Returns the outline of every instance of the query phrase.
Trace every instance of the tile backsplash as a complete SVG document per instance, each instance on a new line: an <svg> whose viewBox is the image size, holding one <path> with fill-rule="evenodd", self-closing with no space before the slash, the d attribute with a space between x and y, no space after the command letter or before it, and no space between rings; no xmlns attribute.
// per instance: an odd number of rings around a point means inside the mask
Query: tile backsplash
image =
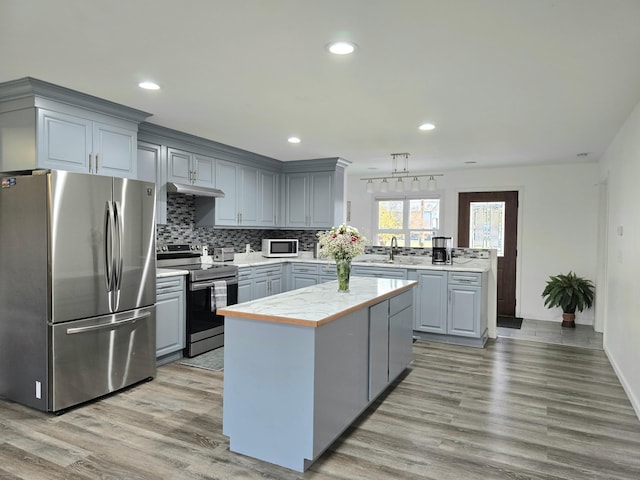
<svg viewBox="0 0 640 480"><path fill-rule="evenodd" d="M169 193L167 197L167 225L157 225L157 244L181 243L207 245L210 251L216 247L233 247L236 253L243 253L248 242L255 251L261 251L261 239L266 238L298 238L300 251L313 251L317 230L242 229L238 229L211 227L194 227L195 209L194 196L177 193ZM489 258L489 252L485 250L465 248L454 248L452 253L453 257L480 258ZM399 255L418 255L431 256L431 248L399 247ZM380 246L368 246L365 253L372 254L388 254L388 247Z"/></svg>
<svg viewBox="0 0 640 480"><path fill-rule="evenodd" d="M157 225L157 244L182 243L207 245L210 251L216 247L233 247L236 252L240 253L245 251L245 246L248 242L255 251L261 251L261 242L263 238L295 238L299 240L299 247L301 251L312 251L316 239L316 230L287 230L265 229L237 229L214 227L195 227L195 205L193 196L176 193L169 193L167 197L167 225Z"/></svg>

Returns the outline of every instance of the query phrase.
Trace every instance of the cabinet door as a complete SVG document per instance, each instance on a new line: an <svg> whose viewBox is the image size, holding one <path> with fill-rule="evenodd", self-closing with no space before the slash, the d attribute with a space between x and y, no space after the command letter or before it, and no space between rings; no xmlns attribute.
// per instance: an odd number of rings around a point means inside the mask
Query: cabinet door
<svg viewBox="0 0 640 480"><path fill-rule="evenodd" d="M389 322L389 381L395 379L408 365L411 361L412 357L412 334L413 320L413 308L409 307L390 317Z"/></svg>
<svg viewBox="0 0 640 480"><path fill-rule="evenodd" d="M252 291L253 295L252 298L253 300L266 297L269 295L269 281L267 277L261 277L257 278L254 278Z"/></svg>
<svg viewBox="0 0 640 480"><path fill-rule="evenodd" d="M242 303L247 302L252 300L252 285L250 280L238 281L238 303Z"/></svg>
<svg viewBox="0 0 640 480"><path fill-rule="evenodd" d="M167 354L183 349L185 345L185 305L183 292L172 292L172 293L157 294L156 307L156 357L160 357Z"/></svg>
<svg viewBox="0 0 640 480"><path fill-rule="evenodd" d="M191 160L192 156L190 153L171 148L167 148L167 181L185 184L191 184Z"/></svg>
<svg viewBox="0 0 640 480"><path fill-rule="evenodd" d="M38 165L43 168L59 169L84 173L89 173L89 157L92 153L92 121L82 118L38 108Z"/></svg>
<svg viewBox="0 0 640 480"><path fill-rule="evenodd" d="M448 317L448 334L472 337L479 337L481 288L479 287L474 287L458 285L449 285L448 290L449 294Z"/></svg>
<svg viewBox="0 0 640 480"><path fill-rule="evenodd" d="M304 227L308 226L309 198L309 185L308 187L309 178L308 174L288 174L286 177L286 215L285 226L292 227ZM325 208L330 207L326 203Z"/></svg>
<svg viewBox="0 0 640 480"><path fill-rule="evenodd" d="M136 157L137 149L137 132L118 127L97 122L93 122L93 131L94 173L102 175L136 179L137 175L137 161Z"/></svg>
<svg viewBox="0 0 640 480"><path fill-rule="evenodd" d="M292 275L292 280L291 289L293 290L309 286L316 285L318 281L317 275L297 274Z"/></svg>
<svg viewBox="0 0 640 480"><path fill-rule="evenodd" d="M418 285L415 289L415 317L414 328L420 331L443 334L447 334L447 272L443 271L420 271L417 277Z"/></svg>
<svg viewBox="0 0 640 480"><path fill-rule="evenodd" d="M278 182L278 177L276 173L267 171L258 171L258 187L257 210L257 222L259 226L277 226L278 196L277 188Z"/></svg>
<svg viewBox="0 0 640 480"><path fill-rule="evenodd" d="M237 226L239 221L238 212L238 199L239 195L238 188L238 168L236 164L218 160L216 163L216 187L224 191L225 197L216 199L215 206L215 224L222 226Z"/></svg>
<svg viewBox="0 0 640 480"><path fill-rule="evenodd" d="M333 173L324 172L320 173L312 173L309 177L310 190L309 211L309 226L316 227L331 227L333 224L334 200L333 185Z"/></svg>
<svg viewBox="0 0 640 480"><path fill-rule="evenodd" d="M283 289L282 280L282 276L273 276L275 277L270 277L269 284L269 295L275 295L281 293L282 293Z"/></svg>
<svg viewBox="0 0 640 480"><path fill-rule="evenodd" d="M258 169L250 167L239 167L238 178L239 191L238 204L238 211L240 215L240 220L239 225L246 226L254 226L259 224L258 219Z"/></svg>
<svg viewBox="0 0 640 480"><path fill-rule="evenodd" d="M155 183L156 187L156 224L167 224L167 215L166 168L166 164L163 160L162 150L162 146L145 142L138 142L137 152L138 174L138 179Z"/></svg>
<svg viewBox="0 0 640 480"><path fill-rule="evenodd" d="M192 168L194 172L194 184L198 186L213 188L215 187L215 158L203 155L194 154L192 158L193 158Z"/></svg>
<svg viewBox="0 0 640 480"><path fill-rule="evenodd" d="M384 390L388 383L389 347L389 302L386 300L369 308L369 400L375 398Z"/></svg>

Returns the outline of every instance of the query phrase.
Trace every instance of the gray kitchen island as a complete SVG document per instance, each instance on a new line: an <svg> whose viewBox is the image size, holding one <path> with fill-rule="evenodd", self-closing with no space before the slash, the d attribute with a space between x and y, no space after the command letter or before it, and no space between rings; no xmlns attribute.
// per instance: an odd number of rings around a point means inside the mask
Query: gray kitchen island
<svg viewBox="0 0 640 480"><path fill-rule="evenodd" d="M225 317L223 433L231 439L229 450L302 472L403 372L412 359L413 289L417 282L407 280L351 277L349 293L337 293L337 281L316 285L229 307L219 310Z"/></svg>

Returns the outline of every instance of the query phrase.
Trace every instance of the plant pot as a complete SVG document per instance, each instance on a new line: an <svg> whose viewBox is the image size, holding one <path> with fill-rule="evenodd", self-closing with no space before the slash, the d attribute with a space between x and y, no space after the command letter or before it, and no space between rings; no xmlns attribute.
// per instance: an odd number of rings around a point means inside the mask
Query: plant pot
<svg viewBox="0 0 640 480"><path fill-rule="evenodd" d="M575 328L575 313L563 313L562 316L563 318L562 327L571 328Z"/></svg>

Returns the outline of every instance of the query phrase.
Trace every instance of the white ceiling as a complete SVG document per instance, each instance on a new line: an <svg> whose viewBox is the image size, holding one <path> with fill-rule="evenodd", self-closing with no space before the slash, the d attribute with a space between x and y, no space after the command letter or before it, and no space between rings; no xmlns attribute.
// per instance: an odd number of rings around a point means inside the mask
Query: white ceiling
<svg viewBox="0 0 640 480"><path fill-rule="evenodd" d="M0 82L30 76L153 113L148 121L282 160L339 157L352 161L351 173L384 174L391 170L391 152L409 152L411 173L481 167L597 161L640 98L640 0L102 0L0 0ZM350 58L332 56L324 45L339 38L355 41L360 47ZM149 78L163 86L159 93L140 90L136 83ZM438 125L431 133L418 131L417 126L427 120ZM286 141L293 134L303 141L295 146Z"/></svg>

